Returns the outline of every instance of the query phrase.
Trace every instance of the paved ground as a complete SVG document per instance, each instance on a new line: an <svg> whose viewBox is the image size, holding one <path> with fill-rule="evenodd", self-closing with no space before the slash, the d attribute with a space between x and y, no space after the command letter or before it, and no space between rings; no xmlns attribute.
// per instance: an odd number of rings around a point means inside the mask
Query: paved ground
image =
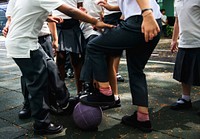
<svg viewBox="0 0 200 139"><path fill-rule="evenodd" d="M195 114L200 108L200 88L194 86L192 96L193 108L190 110L177 112L169 109L169 105L175 101L180 95L180 89L179 83L172 79L173 63L175 54L171 55L168 49L169 43L169 39L162 39L147 65L145 71L149 87L149 106L153 127L153 133L145 134L135 129L122 125L120 122L121 117L127 114L132 114L136 107L131 105L131 99L128 81L126 64L126 60L122 58L119 71L125 78L125 83L119 83L119 92L121 99L122 107L103 111L103 120L99 127L98 131L92 132L84 132L78 129L73 122L72 117L68 115L62 116L52 116L53 119L58 122L63 124L66 128L61 134L50 136L37 136L32 133L32 123L31 119L27 120L19 120L17 115L22 106L23 99L20 87L20 76L21 74L18 68L12 59L6 58L6 51L4 45L3 38L0 36L0 110L0 139L17 139L32 138L36 139L43 138L66 139L132 139L178 139L182 138L187 139L200 139L200 117ZM75 95L76 89L75 91L74 79L67 79L66 83L72 95Z"/></svg>

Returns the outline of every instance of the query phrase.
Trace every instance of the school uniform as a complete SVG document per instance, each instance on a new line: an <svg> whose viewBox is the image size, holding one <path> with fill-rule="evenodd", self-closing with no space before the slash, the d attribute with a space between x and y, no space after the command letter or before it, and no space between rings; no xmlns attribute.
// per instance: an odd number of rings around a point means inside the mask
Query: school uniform
<svg viewBox="0 0 200 139"><path fill-rule="evenodd" d="M81 72L81 80L89 80L93 76L96 81L103 82L108 82L108 72L107 68L106 55L109 54L114 53L118 50L126 50L128 71L129 75L131 92L132 96L133 104L135 105L148 107L148 96L147 85L145 75L143 71L145 66L147 62L158 42L160 37L160 33L149 42L145 42L144 35L141 31L141 26L143 19L139 6L135 0L118 0L118 4L122 13L124 16L124 21L121 21L119 25L115 28L111 29L108 31L90 41L87 46L85 62L83 68L90 66L92 69L92 74L85 72ZM159 7L155 0L150 0L150 4L153 10L153 14L158 23L160 27L162 26L161 21L161 15ZM89 104L91 100L86 100L89 95L81 98L81 101Z"/></svg>
<svg viewBox="0 0 200 139"><path fill-rule="evenodd" d="M117 25L119 22L120 18L122 14L120 11L110 11L105 8L104 9L104 22L110 24ZM114 6L118 6L118 4L117 0L109 0L106 2L110 5Z"/></svg>
<svg viewBox="0 0 200 139"><path fill-rule="evenodd" d="M119 24L120 20L120 18L122 14L120 11L110 11L105 8L104 9L104 17L103 21L106 23L114 25L118 26L117 25ZM114 6L118 6L118 4L117 0L108 0L108 4ZM123 51L121 50L120 50L114 54L111 55L116 57L121 56ZM105 28L105 31L107 31L111 29Z"/></svg>
<svg viewBox="0 0 200 139"><path fill-rule="evenodd" d="M176 58L173 77L176 80L184 83L190 85L200 86L200 18L199 14L200 8L200 1L198 0L175 0L174 7L175 5L175 17L178 17L179 31L179 42L178 47L179 49Z"/></svg>
<svg viewBox="0 0 200 139"><path fill-rule="evenodd" d="M56 16L58 16L64 19L64 22L60 24L57 24L58 42L59 46L57 51L68 51L74 53L80 54L84 52L85 46L84 38L81 30L79 26L80 26L79 20L74 19L56 10L54 10L52 14ZM63 0L65 3L73 7L77 7L77 4L83 2L83 0Z"/></svg>
<svg viewBox="0 0 200 139"><path fill-rule="evenodd" d="M50 58L54 59L54 57L52 45L52 39L50 30L48 26L48 22L44 22L44 23L40 32L38 36L38 41L46 53Z"/></svg>
<svg viewBox="0 0 200 139"><path fill-rule="evenodd" d="M38 36L44 22L47 18L50 12L63 4L63 1L53 0L49 1L43 0L17 0L14 5L12 9L11 19L11 23L9 27L9 31L6 38L5 44L7 51L7 56L12 57L21 70L23 77L23 81L25 82L27 91L29 92L28 96L30 104L32 116L35 118L35 123L41 122L44 123L50 123L49 116L48 105L49 87L48 83L52 81L52 80L48 78L54 78L49 76L50 72L54 72L55 68L52 63L49 67L50 62L48 61L48 57L38 42ZM57 96L58 100L60 101L68 97L66 92L64 96L62 93L62 98ZM11 0L8 2L12 2L15 0ZM56 86L60 84L55 84Z"/></svg>

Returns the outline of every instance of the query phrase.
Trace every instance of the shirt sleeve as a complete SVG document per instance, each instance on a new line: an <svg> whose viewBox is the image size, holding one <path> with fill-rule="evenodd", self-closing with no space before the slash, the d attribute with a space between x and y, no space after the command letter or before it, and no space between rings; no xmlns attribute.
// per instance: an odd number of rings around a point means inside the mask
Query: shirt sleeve
<svg viewBox="0 0 200 139"><path fill-rule="evenodd" d="M65 3L61 0L40 0L40 6L45 9L49 12L51 12L56 9L63 4Z"/></svg>
<svg viewBox="0 0 200 139"><path fill-rule="evenodd" d="M12 16L12 14L16 0L9 0L9 2L7 6L6 15L6 17Z"/></svg>

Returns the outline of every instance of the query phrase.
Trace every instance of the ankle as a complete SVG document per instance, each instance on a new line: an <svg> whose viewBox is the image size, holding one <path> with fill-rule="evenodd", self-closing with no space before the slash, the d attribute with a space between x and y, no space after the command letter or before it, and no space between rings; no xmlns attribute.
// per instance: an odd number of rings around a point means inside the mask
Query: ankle
<svg viewBox="0 0 200 139"><path fill-rule="evenodd" d="M107 96L111 96L112 94L112 90L110 86L109 87L105 87L104 89L104 87L100 87L99 89L100 93L101 93Z"/></svg>
<svg viewBox="0 0 200 139"><path fill-rule="evenodd" d="M137 111L137 120L140 121L149 121L149 114L148 113L144 113L139 111Z"/></svg>

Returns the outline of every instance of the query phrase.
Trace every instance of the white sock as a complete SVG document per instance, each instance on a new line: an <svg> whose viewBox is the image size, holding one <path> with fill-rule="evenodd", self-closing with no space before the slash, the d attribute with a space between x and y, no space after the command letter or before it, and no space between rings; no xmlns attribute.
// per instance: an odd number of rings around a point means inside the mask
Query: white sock
<svg viewBox="0 0 200 139"><path fill-rule="evenodd" d="M119 95L114 95L115 102L116 101L119 99Z"/></svg>
<svg viewBox="0 0 200 139"><path fill-rule="evenodd" d="M187 101L190 101L190 96L188 95L182 95L182 98ZM177 103L183 104L184 102L185 101L179 100L178 99Z"/></svg>

